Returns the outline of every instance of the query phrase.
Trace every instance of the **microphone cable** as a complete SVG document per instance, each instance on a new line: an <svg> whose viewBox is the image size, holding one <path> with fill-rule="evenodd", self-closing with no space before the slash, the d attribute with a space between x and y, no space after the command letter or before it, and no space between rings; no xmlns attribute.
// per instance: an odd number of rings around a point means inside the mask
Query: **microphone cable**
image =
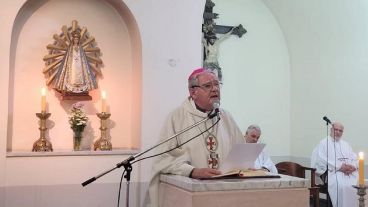
<svg viewBox="0 0 368 207"><path fill-rule="evenodd" d="M218 120L207 129L193 137L177 146L173 148L166 151L149 156L138 159L133 161L131 164L133 164L137 162L141 161L145 159L151 158L167 153L181 147L182 146L192 140L196 138L213 128L220 120L220 118L218 118Z"/></svg>
<svg viewBox="0 0 368 207"><path fill-rule="evenodd" d="M124 170L121 176L121 177L119 185L118 195L117 206L118 207L120 206L120 199L121 191L122 181L124 177L124 175L126 171L127 170Z"/></svg>
<svg viewBox="0 0 368 207"><path fill-rule="evenodd" d="M146 159L155 157L169 152L181 147L182 146L192 140L200 136L211 129L216 125L217 125L220 120L220 119L219 115L217 121L213 124L207 129L193 137L181 144L173 148L163 152L155 154L150 156L144 157L143 158L132 161L131 165L132 165L137 162L139 162ZM120 203L120 199L121 187L123 178L126 171L125 169L122 174L121 179L119 184L118 199L117 207L119 207Z"/></svg>

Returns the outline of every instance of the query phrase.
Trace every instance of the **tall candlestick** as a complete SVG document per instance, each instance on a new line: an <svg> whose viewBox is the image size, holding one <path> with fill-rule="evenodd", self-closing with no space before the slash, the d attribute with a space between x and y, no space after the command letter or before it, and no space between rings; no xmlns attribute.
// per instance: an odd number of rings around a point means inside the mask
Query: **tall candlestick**
<svg viewBox="0 0 368 207"><path fill-rule="evenodd" d="M46 90L44 86L41 90L41 112L46 112Z"/></svg>
<svg viewBox="0 0 368 207"><path fill-rule="evenodd" d="M359 177L358 184L359 186L363 186L365 185L364 180L364 154L363 152L359 152Z"/></svg>
<svg viewBox="0 0 368 207"><path fill-rule="evenodd" d="M102 113L106 112L106 92L104 91L102 91L102 107L101 105L102 108L101 109Z"/></svg>

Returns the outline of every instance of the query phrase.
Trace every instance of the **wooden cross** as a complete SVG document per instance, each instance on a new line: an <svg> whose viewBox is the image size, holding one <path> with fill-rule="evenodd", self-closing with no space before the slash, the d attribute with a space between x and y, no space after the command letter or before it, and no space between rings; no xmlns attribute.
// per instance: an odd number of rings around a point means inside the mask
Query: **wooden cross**
<svg viewBox="0 0 368 207"><path fill-rule="evenodd" d="M203 16L204 20L204 22L202 26L202 32L206 35L211 35L211 33L216 34L225 34L229 32L234 28L234 29L231 33L231 34L236 35L240 38L244 34L248 31L247 30L243 28L243 27L240 23L236 28L235 26L217 25L215 24L214 19L218 19L218 14L213 12L213 8L216 4L211 1L213 0L206 0L205 8Z"/></svg>
<svg viewBox="0 0 368 207"><path fill-rule="evenodd" d="M240 38L241 36L247 32L242 25L236 26L217 25L213 20L218 18L218 14L213 12L213 7L216 5L210 0L206 0L205 8L203 16L204 22L202 25L202 32L204 33L202 42L204 47L203 63L203 67L213 70L217 75L220 81L222 80L222 72L218 62L218 51L219 43L223 40L231 35L236 35ZM219 38L217 34L222 34Z"/></svg>

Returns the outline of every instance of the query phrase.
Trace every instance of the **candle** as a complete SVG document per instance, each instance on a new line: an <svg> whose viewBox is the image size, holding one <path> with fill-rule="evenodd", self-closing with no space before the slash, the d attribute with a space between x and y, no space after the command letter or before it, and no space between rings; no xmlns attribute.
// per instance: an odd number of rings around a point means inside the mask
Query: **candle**
<svg viewBox="0 0 368 207"><path fill-rule="evenodd" d="M102 91L102 104L101 108L102 106L101 110L103 113L106 112L106 92L104 91Z"/></svg>
<svg viewBox="0 0 368 207"><path fill-rule="evenodd" d="M41 112L46 112L46 90L44 86L41 90Z"/></svg>
<svg viewBox="0 0 368 207"><path fill-rule="evenodd" d="M359 186L363 186L365 185L364 180L364 154L363 152L359 152L359 177L358 184Z"/></svg>

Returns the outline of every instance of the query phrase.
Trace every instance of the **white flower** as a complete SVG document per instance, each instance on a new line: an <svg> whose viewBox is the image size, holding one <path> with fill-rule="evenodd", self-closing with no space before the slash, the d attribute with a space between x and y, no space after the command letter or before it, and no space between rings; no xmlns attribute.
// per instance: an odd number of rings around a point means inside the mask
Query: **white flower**
<svg viewBox="0 0 368 207"><path fill-rule="evenodd" d="M83 104L78 102L74 104L73 103L72 107L70 111L69 122L73 130L82 131L84 130L84 128L87 124L88 118L82 108L83 106Z"/></svg>

